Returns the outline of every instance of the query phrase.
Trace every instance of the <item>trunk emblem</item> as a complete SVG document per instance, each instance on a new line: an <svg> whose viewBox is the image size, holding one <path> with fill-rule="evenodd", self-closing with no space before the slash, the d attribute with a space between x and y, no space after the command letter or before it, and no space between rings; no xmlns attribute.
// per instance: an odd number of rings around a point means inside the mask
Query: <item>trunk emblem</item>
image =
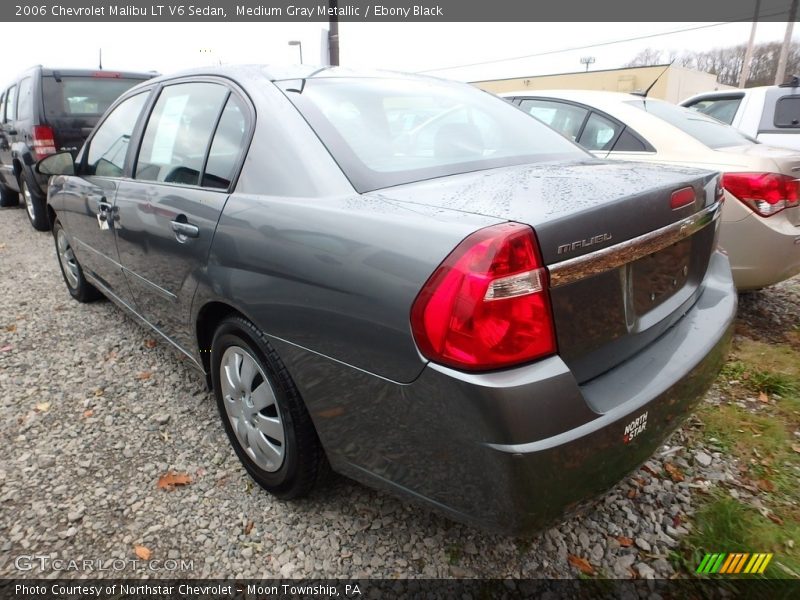
<svg viewBox="0 0 800 600"><path fill-rule="evenodd" d="M561 254L592 246L596 244L612 240L613 236L609 233L601 233L586 239L577 240L570 243L559 245L557 248L557 254Z"/></svg>

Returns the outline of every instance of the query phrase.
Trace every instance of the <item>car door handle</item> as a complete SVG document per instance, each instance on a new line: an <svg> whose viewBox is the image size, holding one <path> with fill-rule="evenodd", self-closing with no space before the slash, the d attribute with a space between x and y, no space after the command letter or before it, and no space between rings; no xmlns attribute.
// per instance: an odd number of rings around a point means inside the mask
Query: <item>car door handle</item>
<svg viewBox="0 0 800 600"><path fill-rule="evenodd" d="M188 238L199 238L199 228L192 224L183 221L173 220L171 223L172 230L176 233L177 236L182 236Z"/></svg>

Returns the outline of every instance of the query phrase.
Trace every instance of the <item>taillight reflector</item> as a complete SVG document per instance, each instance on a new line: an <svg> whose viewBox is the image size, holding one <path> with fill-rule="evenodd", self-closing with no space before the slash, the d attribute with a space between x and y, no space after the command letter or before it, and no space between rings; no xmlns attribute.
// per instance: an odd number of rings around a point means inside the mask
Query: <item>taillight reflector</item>
<svg viewBox="0 0 800 600"><path fill-rule="evenodd" d="M32 129L33 149L37 160L40 160L46 156L55 153L56 151L53 129L48 126L34 126Z"/></svg>
<svg viewBox="0 0 800 600"><path fill-rule="evenodd" d="M756 213L765 217L771 216L783 210L800 204L800 183L796 178L781 174L773 173L725 173L722 178L722 186L730 193Z"/></svg>
<svg viewBox="0 0 800 600"><path fill-rule="evenodd" d="M677 210L693 203L696 198L694 189L691 186L674 191L671 196L670 205L673 210Z"/></svg>
<svg viewBox="0 0 800 600"><path fill-rule="evenodd" d="M554 326L547 289L547 277L533 230L527 226L515 223L504 223L479 230L468 237L457 246L427 281L414 302L411 313L412 332L420 350L430 360L456 368L475 371L501 368L529 361L555 353L556 349Z"/></svg>

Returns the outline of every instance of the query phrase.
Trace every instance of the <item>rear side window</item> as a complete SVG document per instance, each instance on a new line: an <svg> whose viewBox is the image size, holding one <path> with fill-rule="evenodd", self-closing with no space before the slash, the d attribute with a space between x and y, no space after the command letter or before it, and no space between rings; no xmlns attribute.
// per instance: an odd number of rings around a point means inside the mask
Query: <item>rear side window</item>
<svg viewBox="0 0 800 600"><path fill-rule="evenodd" d="M777 101L775 110L774 121L775 126L781 128L800 128L800 96L784 96Z"/></svg>
<svg viewBox="0 0 800 600"><path fill-rule="evenodd" d="M105 76L99 77L58 76L42 76L42 88L45 117L49 119L67 118L73 116L100 116L113 104L116 99L135 85L142 82L142 79L120 78Z"/></svg>
<svg viewBox="0 0 800 600"><path fill-rule="evenodd" d="M19 119L27 119L32 118L32 77L26 77L20 81L17 108L17 114Z"/></svg>
<svg viewBox="0 0 800 600"><path fill-rule="evenodd" d="M223 189L227 189L231 182L238 159L243 148L247 126L245 107L237 97L230 95L214 135L202 181L202 186Z"/></svg>
<svg viewBox="0 0 800 600"><path fill-rule="evenodd" d="M144 133L136 167L135 178L139 180L192 185L198 185L207 149L229 91L222 85L210 83L186 83L169 86L162 91L150 117Z"/></svg>
<svg viewBox="0 0 800 600"><path fill-rule="evenodd" d="M612 121L596 113L592 113L587 121L579 139L579 144L589 150L595 151L606 150L610 150L616 138L623 126Z"/></svg>
<svg viewBox="0 0 800 600"><path fill-rule="evenodd" d="M521 108L542 122L550 126L572 141L576 141L582 125L589 111L578 106L552 101L533 99L523 99L520 104Z"/></svg>
<svg viewBox="0 0 800 600"><path fill-rule="evenodd" d="M613 151L622 152L638 152L655 151L650 147L648 147L642 140L625 128L612 149Z"/></svg>
<svg viewBox="0 0 800 600"><path fill-rule="evenodd" d="M125 159L129 145L130 139L140 114L148 96L148 93L140 93L120 103L108 116L98 128L90 143L87 157L86 174L91 175L118 177L123 174Z"/></svg>
<svg viewBox="0 0 800 600"><path fill-rule="evenodd" d="M731 125L743 97L724 97L722 98L712 98L700 100L686 107L712 117L727 124Z"/></svg>
<svg viewBox="0 0 800 600"><path fill-rule="evenodd" d="M16 119L16 86L12 86L7 92L6 101L6 106L5 113L7 121L11 121Z"/></svg>

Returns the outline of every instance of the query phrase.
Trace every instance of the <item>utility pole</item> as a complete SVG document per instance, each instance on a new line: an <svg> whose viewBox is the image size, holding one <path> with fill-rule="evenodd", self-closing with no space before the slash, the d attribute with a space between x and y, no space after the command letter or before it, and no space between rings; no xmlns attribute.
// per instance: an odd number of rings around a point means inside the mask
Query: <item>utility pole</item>
<svg viewBox="0 0 800 600"><path fill-rule="evenodd" d="M338 16L337 12L338 4L338 0L329 0L328 4L330 9L328 38L329 52L329 64L333 66L339 66L339 45L338 22Z"/></svg>
<svg viewBox="0 0 800 600"><path fill-rule="evenodd" d="M792 0L786 31L781 51L775 78L775 85L778 85L784 82L786 73L785 72L789 49L791 42L794 22L797 14L798 0Z"/></svg>
<svg viewBox="0 0 800 600"><path fill-rule="evenodd" d="M745 88L750 71L750 63L751 65L755 37L760 9L761 0L756 0L754 17L750 35L739 80L738 88Z"/></svg>

